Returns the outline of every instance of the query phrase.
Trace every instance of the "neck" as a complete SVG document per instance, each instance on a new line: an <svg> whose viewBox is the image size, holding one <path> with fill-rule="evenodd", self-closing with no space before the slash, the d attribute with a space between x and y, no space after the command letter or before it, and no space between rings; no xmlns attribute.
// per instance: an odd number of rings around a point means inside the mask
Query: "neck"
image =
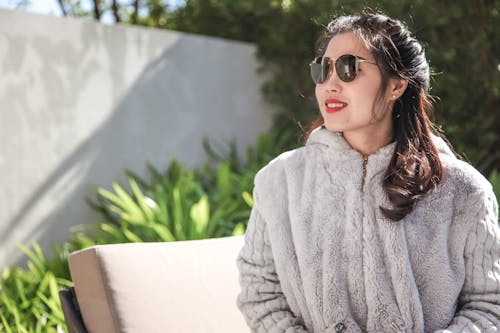
<svg viewBox="0 0 500 333"><path fill-rule="evenodd" d="M353 148L366 157L376 152L381 148L387 145L393 141L393 134L392 129L389 131L378 131L358 133L354 132L343 132L344 139L349 143L349 145Z"/></svg>

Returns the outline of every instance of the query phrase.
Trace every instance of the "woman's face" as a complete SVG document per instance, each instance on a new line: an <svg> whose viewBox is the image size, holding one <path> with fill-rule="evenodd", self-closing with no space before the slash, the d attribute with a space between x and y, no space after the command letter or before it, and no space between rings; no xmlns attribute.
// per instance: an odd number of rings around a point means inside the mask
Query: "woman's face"
<svg viewBox="0 0 500 333"><path fill-rule="evenodd" d="M364 62L360 62L356 78L350 82L344 82L339 79L335 70L325 82L316 85L315 93L321 114L326 128L332 131L339 131L349 135L361 135L366 139L375 133L377 137L392 135L392 128L391 105L389 99L380 95L382 80L381 73L377 65ZM360 38L353 33L349 32L335 35L330 41L324 55L334 61L342 55L349 54L374 62L375 60Z"/></svg>

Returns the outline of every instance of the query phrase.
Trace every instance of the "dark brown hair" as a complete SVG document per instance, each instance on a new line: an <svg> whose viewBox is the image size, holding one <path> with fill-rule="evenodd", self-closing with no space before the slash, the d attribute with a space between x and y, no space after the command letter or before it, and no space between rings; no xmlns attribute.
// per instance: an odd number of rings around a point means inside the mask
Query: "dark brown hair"
<svg viewBox="0 0 500 333"><path fill-rule="evenodd" d="M408 86L403 95L395 102L392 112L392 116L396 147L389 165L385 173L382 185L390 201L393 205L392 209L380 207L383 215L394 221L399 221L412 211L419 199L440 182L443 176L443 168L436 148L432 141L431 132L435 128L427 113L432 111L431 97L429 93L430 69L422 46L410 33L406 26L401 22L381 14L365 13L354 16L340 16L328 24L325 34L319 39L318 54L323 55L329 42L337 33L352 32L361 38L371 52L379 66L382 76L382 91L386 89L389 78L400 78L408 81ZM307 135L315 128L323 124L323 120L320 116L311 125Z"/></svg>

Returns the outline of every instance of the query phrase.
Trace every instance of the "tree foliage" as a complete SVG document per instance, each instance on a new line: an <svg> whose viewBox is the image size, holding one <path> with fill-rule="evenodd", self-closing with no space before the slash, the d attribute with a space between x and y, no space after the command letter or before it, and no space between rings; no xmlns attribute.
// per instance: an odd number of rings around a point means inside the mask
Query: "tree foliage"
<svg viewBox="0 0 500 333"><path fill-rule="evenodd" d="M308 64L314 55L315 43L323 28L332 17L341 14L357 13L368 7L404 21L424 46L434 74L432 81L432 94L440 98L435 107L435 119L455 146L456 151L487 174L493 169L500 169L500 135L498 131L500 124L499 102L500 96L500 55L498 39L500 31L500 0L438 1L424 0L380 1L295 0L187 0L176 8L160 0L119 2L115 11L124 23L176 30L251 42L257 44L262 68L272 73L272 79L263 86L263 92L269 101L280 106L283 111L276 122L277 129L298 131L317 115L312 83L309 78ZM100 4L101 10L112 10L113 1L94 1ZM76 0L60 0L69 3Z"/></svg>

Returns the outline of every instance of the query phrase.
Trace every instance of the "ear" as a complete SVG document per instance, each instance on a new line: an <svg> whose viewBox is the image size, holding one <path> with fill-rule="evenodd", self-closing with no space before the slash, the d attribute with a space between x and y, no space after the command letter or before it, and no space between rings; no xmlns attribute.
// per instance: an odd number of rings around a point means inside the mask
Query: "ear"
<svg viewBox="0 0 500 333"><path fill-rule="evenodd" d="M408 85L408 81L404 79L399 79L391 78L389 84L387 91L389 100L394 101L401 97L405 91Z"/></svg>

